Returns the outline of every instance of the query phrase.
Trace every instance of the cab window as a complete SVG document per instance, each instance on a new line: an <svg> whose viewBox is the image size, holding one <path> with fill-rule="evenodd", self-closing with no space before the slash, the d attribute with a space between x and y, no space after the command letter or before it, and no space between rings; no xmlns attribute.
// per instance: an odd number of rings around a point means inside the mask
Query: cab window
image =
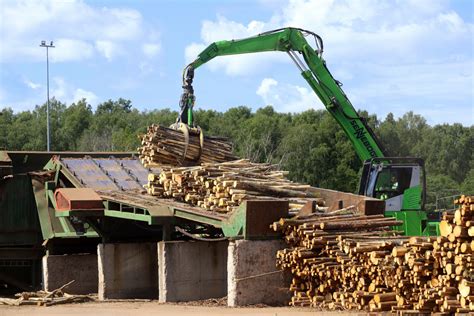
<svg viewBox="0 0 474 316"><path fill-rule="evenodd" d="M382 199L384 200L403 194L406 189L410 187L411 178L412 174L412 168L387 168L379 172L375 186L374 195L372 195L376 198Z"/></svg>

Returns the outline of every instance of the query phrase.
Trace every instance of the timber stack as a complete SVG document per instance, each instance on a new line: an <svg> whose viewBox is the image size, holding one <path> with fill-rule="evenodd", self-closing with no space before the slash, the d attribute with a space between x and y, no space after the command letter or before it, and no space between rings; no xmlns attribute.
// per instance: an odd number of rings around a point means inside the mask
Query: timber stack
<svg viewBox="0 0 474 316"><path fill-rule="evenodd" d="M273 230L283 232L285 240L290 247L277 252L277 267L290 271L293 276L290 289L294 293L290 305L299 306L312 306L333 309L348 309L355 308L360 309L368 305L377 291L382 291L381 281L377 277L377 269L372 269L372 263L377 261L395 245L401 245L406 238L398 236L397 232L392 231L390 227L402 223L392 218L386 218L382 215L358 215L349 210L342 213L338 211L321 213L315 213L290 219L282 219L272 225Z"/></svg>
<svg viewBox="0 0 474 316"><path fill-rule="evenodd" d="M284 198L289 200L291 209L299 209L306 203L308 198L315 198L310 186L296 183L286 179L287 171L278 170L277 165L265 163L253 163L246 159L220 163L203 163L199 166L168 168L164 167L159 174L149 174L148 183L145 187L148 193L155 196L165 198L172 198L206 210L224 213L231 212L245 200ZM317 199L318 204L322 205L322 201Z"/></svg>
<svg viewBox="0 0 474 316"><path fill-rule="evenodd" d="M271 226L274 230L283 232L289 248L277 252L277 266L284 270L290 271L293 277L290 289L294 293L290 305L301 306L314 306L332 309L352 309L376 312L388 311L411 312L422 314L438 313L442 314L467 313L474 311L474 242L469 230L473 222L474 206L474 198L463 196L455 202L460 206L454 214L444 214L441 224L441 237L403 237L390 230L388 226L397 225L395 220L376 216L358 216L354 214L334 215L330 213L316 214L302 218L283 219Z"/></svg>
<svg viewBox="0 0 474 316"><path fill-rule="evenodd" d="M178 166L182 166L197 165L201 163L210 163L230 161L238 159L232 152L232 145L226 138L216 137L204 136L201 143L200 134L192 131L187 135L181 131L154 124L148 127L146 134L141 136L141 145L138 149L140 160L145 167L159 167L163 165Z"/></svg>

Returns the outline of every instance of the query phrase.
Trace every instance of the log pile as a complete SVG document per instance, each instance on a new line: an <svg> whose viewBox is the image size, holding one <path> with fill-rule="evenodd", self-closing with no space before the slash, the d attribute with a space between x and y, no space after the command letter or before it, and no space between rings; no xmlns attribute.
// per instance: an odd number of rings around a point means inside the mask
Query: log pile
<svg viewBox="0 0 474 316"><path fill-rule="evenodd" d="M371 293L376 293L377 289L382 287L377 277L377 269L372 269L370 257L375 262L394 245L400 245L406 238L401 238L391 231L390 226L401 223L391 218L384 218L382 214L369 216L357 215L349 211L346 213L314 213L303 218L299 217L292 219L282 219L272 225L273 230L284 232L285 240L290 247L277 252L277 266L282 269L289 270L293 277L290 289L294 293L290 305L299 306L315 306L332 309L347 309L367 306L373 295L368 295L370 286Z"/></svg>
<svg viewBox="0 0 474 316"><path fill-rule="evenodd" d="M276 165L265 163L253 163L245 159L221 163L204 163L199 166L172 168L162 168L161 174L149 174L148 183L145 187L148 193L155 196L165 198L172 198L206 210L224 213L231 212L245 200L257 199L287 198L290 202L290 208L297 209L302 207L306 202L305 198L315 198L314 194L310 192L310 186L292 182L285 177L289 172L278 170Z"/></svg>
<svg viewBox="0 0 474 316"><path fill-rule="evenodd" d="M456 202L460 207L454 214L444 214L442 236L436 237L407 237L399 236L389 230L389 226L395 225L395 220L378 216L359 216L352 214L314 214L303 218L283 219L271 226L274 230L283 232L289 248L277 252L277 267L290 271L293 277L290 289L294 294L289 305L300 306L314 306L331 309L348 309L365 310L374 312L393 311L424 313L429 314L435 312L448 314L457 313L465 313L474 311L474 242L469 233L474 213L474 198L464 196Z"/></svg>
<svg viewBox="0 0 474 316"><path fill-rule="evenodd" d="M145 167L154 167L163 165L178 166L196 165L202 162L204 163L221 162L230 161L238 158L232 154L232 144L223 138L204 136L202 149L199 133L191 132L189 134L187 147L186 144L186 135L181 131L154 124L148 127L146 134L141 136L141 145L138 149L140 160Z"/></svg>

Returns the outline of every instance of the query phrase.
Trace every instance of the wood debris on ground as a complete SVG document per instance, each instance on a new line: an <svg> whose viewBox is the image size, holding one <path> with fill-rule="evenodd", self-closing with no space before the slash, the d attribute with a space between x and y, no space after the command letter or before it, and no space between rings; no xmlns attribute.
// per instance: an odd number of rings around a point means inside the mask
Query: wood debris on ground
<svg viewBox="0 0 474 316"><path fill-rule="evenodd" d="M0 298L0 305L20 306L23 305L49 306L61 304L74 303L84 302L91 301L96 301L96 295L82 295L68 294L63 290L75 281L71 281L57 289L50 292L46 291L27 292L23 292L15 294L16 299L10 298Z"/></svg>
<svg viewBox="0 0 474 316"><path fill-rule="evenodd" d="M449 315L455 313L472 313L474 309L474 243L471 229L474 218L474 197L463 196L455 202L459 207L454 214L444 214L441 229L442 237L403 237L390 232L390 226L395 225L398 221L380 216L363 216L352 214L339 215L323 214L314 214L304 218L284 219L271 225L274 230L283 232L289 248L277 252L277 266L292 273L293 277L290 290L294 293L290 305L299 306L314 306L332 309L366 310L374 312L390 311L402 313L432 314Z"/></svg>
<svg viewBox="0 0 474 316"><path fill-rule="evenodd" d="M138 149L140 160L145 167L153 167L165 165L178 166L196 165L201 163L222 162L238 159L232 152L232 145L227 139L219 137L203 136L203 145L201 148L201 142L200 135L192 132L189 133L188 142L186 142L186 135L181 131L154 124L148 127L146 134L141 136L141 145Z"/></svg>
<svg viewBox="0 0 474 316"><path fill-rule="evenodd" d="M289 200L290 208L299 209L307 202L307 198L316 198L310 186L296 183L286 179L288 172L279 170L277 165L265 163L253 163L246 159L220 163L204 163L199 166L170 168L163 167L160 174L149 174L148 183L145 187L148 193L157 197L172 198L211 211L226 213L232 211L244 201L251 199L265 199L284 198Z"/></svg>

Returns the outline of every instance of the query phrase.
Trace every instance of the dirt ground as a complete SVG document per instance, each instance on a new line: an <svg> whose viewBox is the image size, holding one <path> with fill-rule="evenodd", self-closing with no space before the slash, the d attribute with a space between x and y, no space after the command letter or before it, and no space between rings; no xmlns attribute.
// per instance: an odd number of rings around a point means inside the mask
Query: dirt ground
<svg viewBox="0 0 474 316"><path fill-rule="evenodd" d="M314 309L306 308L274 307L257 307L231 308L224 306L199 306L176 304L163 304L156 301L144 302L136 302L123 301L119 302L95 302L50 306L52 307L22 306L15 307L11 306L0 306L0 316L5 316L10 315L21 316L72 315L83 316L87 315L110 316L134 316L163 315L182 316L233 315L241 315L248 316L252 315L267 316L316 315L326 315L337 316L349 314L341 312L322 312ZM351 316L359 314L357 313L350 313Z"/></svg>

